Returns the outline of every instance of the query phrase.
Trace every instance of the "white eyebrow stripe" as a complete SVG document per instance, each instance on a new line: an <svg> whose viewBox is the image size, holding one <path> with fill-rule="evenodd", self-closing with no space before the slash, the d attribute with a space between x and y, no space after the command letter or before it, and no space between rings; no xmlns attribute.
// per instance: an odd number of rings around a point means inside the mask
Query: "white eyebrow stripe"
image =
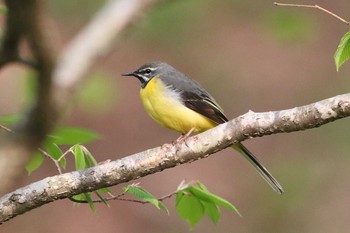
<svg viewBox="0 0 350 233"><path fill-rule="evenodd" d="M140 72L142 72L149 69L149 70L154 71L158 69L154 67L147 67L140 70Z"/></svg>

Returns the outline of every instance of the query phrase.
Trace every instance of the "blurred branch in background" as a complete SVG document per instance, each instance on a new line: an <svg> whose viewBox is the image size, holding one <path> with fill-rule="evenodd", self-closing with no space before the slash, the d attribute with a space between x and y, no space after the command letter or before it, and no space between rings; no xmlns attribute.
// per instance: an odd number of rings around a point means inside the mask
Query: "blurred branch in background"
<svg viewBox="0 0 350 233"><path fill-rule="evenodd" d="M6 1L8 12L8 17L5 32L4 40L0 50L2 66L11 62L20 62L24 60L20 54L20 46L23 41L27 42L35 62L35 68L37 72L37 77L38 89L36 99L31 108L25 116L23 121L15 128L16 134L12 134L7 133L2 135L0 151L0 177L7 177L0 184L0 193L4 193L12 188L14 184L20 180L24 172L23 168L30 158L34 151L41 143L52 127L51 121L54 121L53 107L50 96L52 88L51 85L52 72L55 61L47 37L44 32L40 27L42 22L41 13L43 9L39 1L31 0L26 1L16 0ZM29 62L24 63L29 64Z"/></svg>
<svg viewBox="0 0 350 233"><path fill-rule="evenodd" d="M191 137L174 145L168 144L110 162L106 163L87 169L49 177L7 194L0 199L0 224L30 210L59 199L70 197L77 194L96 190L103 187L107 187L130 181L135 179L202 158L219 151L238 141L242 141L249 138L280 133L297 131L315 128L328 123L345 117L350 116L350 94L344 94L308 105L286 110L272 112L256 113L251 111L226 123L200 134Z"/></svg>
<svg viewBox="0 0 350 233"><path fill-rule="evenodd" d="M0 194L4 194L13 188L23 176L25 172L24 168L34 151L42 142L45 137L54 127L75 91L78 87L92 63L113 43L116 35L138 17L143 14L145 9L153 4L155 0L110 0L90 23L72 42L63 52L56 62L52 55L50 46L41 24L41 1L29 0L5 0L8 9L6 29L3 43L0 50L1 58L0 64L4 65L11 62L23 61L20 49L21 41L26 40L30 46L38 77L38 90L37 99L29 112L25 115L24 119L15 129L16 134L5 133L1 136L0 153L0 177L7 177L0 184ZM33 62L24 62L30 64Z"/></svg>

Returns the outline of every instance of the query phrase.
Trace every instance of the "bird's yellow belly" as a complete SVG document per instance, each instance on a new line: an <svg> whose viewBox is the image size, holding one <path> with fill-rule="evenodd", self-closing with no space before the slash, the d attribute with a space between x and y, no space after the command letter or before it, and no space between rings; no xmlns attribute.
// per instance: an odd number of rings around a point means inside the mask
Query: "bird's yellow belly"
<svg viewBox="0 0 350 233"><path fill-rule="evenodd" d="M166 87L158 77L154 77L146 86L147 87L141 89L140 94L141 99L143 103L144 107L147 112L155 121L164 126L184 134L194 128L193 132L201 132L211 128L217 125L217 124L200 114L186 107L181 101L180 94Z"/></svg>

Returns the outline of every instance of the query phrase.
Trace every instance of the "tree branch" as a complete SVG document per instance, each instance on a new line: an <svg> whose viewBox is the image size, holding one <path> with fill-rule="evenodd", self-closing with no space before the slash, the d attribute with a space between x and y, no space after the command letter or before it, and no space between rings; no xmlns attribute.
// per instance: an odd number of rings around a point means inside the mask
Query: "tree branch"
<svg viewBox="0 0 350 233"><path fill-rule="evenodd" d="M107 187L123 183L173 167L206 157L231 145L232 143L254 137L286 132L291 132L315 128L328 123L345 117L350 116L350 94L344 94L308 105L280 111L257 113L251 111L228 122L205 132L191 137L175 145L168 144L126 157L121 159L106 163L84 170L67 173L46 178L19 189L0 198L0 224L18 215L58 199L62 199L85 192L96 190L103 187Z"/></svg>

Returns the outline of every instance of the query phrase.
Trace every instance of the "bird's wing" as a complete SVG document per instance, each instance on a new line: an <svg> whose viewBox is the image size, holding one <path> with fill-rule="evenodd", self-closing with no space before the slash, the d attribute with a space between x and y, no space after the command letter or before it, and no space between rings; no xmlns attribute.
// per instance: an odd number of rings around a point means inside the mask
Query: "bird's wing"
<svg viewBox="0 0 350 233"><path fill-rule="evenodd" d="M219 124L229 121L228 120L223 111L221 108L211 96L206 93L184 92L182 94L185 106L196 112L201 114L206 117L215 122Z"/></svg>
<svg viewBox="0 0 350 233"><path fill-rule="evenodd" d="M220 124L228 121L221 107L217 104L215 100L200 84L193 80L187 77L183 74L177 71L172 71L161 77L168 87L180 93L181 93L182 100L185 106L198 113L208 118L214 122ZM175 79L174 76L179 77Z"/></svg>

